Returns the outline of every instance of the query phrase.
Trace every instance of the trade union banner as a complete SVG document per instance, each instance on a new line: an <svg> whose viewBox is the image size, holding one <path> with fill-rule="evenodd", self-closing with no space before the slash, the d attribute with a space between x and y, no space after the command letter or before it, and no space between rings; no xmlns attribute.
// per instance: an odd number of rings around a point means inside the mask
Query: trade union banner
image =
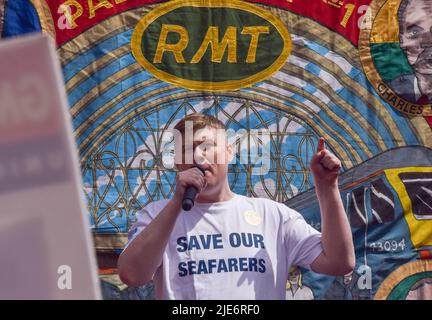
<svg viewBox="0 0 432 320"><path fill-rule="evenodd" d="M432 0L191 0L179 1L115 0L0 0L0 31L3 38L36 31L46 33L54 39L61 64L80 158L89 218L97 251L121 252L127 240L127 233L139 210L149 202L172 197L174 190L176 171L173 164L173 138L169 131L186 114L201 112L213 115L224 122L236 140L236 156L229 168L229 183L234 192L253 197L265 197L281 202L298 211L317 229L321 228L320 214L309 165L320 136L326 138L327 148L341 159L340 189L355 241L356 266L353 272L342 277L328 277L300 268L291 268L287 285L287 299L418 299L432 296L432 28ZM266 133L260 136L238 139L240 133L252 130Z"/></svg>

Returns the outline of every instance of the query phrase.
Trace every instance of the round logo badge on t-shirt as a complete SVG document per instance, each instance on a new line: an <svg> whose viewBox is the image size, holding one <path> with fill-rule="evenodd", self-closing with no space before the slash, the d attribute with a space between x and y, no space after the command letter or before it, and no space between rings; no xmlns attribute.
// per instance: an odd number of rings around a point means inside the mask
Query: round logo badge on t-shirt
<svg viewBox="0 0 432 320"><path fill-rule="evenodd" d="M255 226L261 224L262 220L262 219L259 213L258 213L255 211L249 210L242 213L247 223Z"/></svg>

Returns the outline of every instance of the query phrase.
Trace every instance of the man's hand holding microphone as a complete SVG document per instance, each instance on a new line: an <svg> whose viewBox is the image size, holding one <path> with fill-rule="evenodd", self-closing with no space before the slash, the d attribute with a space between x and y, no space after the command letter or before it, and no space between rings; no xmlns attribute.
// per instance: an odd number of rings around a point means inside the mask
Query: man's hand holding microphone
<svg viewBox="0 0 432 320"><path fill-rule="evenodd" d="M174 197L178 202L181 198L182 210L188 211L192 208L195 202L196 195L200 193L204 189L206 185L205 172L202 168L196 166L186 170L178 172L176 180L176 189Z"/></svg>

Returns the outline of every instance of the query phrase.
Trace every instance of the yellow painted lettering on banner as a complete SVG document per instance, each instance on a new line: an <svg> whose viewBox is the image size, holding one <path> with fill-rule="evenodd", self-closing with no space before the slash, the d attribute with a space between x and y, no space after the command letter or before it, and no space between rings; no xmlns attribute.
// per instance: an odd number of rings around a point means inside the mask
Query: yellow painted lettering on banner
<svg viewBox="0 0 432 320"><path fill-rule="evenodd" d="M140 65L157 78L174 85L192 90L216 91L235 90L247 87L269 77L284 65L292 49L291 37L284 23L269 11L244 1L234 0L174 0L160 5L143 16L135 28L131 40L131 48L134 57ZM220 14L221 8L227 12L222 19L208 19L210 15ZM202 22L194 24L182 18L187 16ZM208 68L210 72L202 72L203 68Z"/></svg>
<svg viewBox="0 0 432 320"><path fill-rule="evenodd" d="M168 51L173 53L177 63L185 63L185 60L183 56L182 52L187 46L189 42L189 36L187 31L184 27L177 25L163 24L161 30L158 42L157 48L153 62L154 63L161 63L164 52ZM180 38L178 42L174 44L167 44L167 38L170 31L178 34Z"/></svg>
<svg viewBox="0 0 432 320"><path fill-rule="evenodd" d="M347 23L350 18L351 17L354 10L355 6L354 4L347 4L343 7L346 9L346 12L340 24L342 27L346 28Z"/></svg>
<svg viewBox="0 0 432 320"><path fill-rule="evenodd" d="M228 63L237 63L237 36L236 32L237 28L233 26L229 26L226 31L221 42L219 44L219 27L215 26L210 26L208 29L206 34L200 47L193 57L190 63L199 63L203 56L207 50L208 46L211 46L211 62L221 63L222 58L228 46Z"/></svg>
<svg viewBox="0 0 432 320"><path fill-rule="evenodd" d="M251 40L249 45L248 54L246 59L246 63L255 63L256 59L256 49L257 51L259 37L261 33L268 34L269 34L270 30L269 26L247 26L249 27L244 27L241 33L242 34L251 35Z"/></svg>
<svg viewBox="0 0 432 320"><path fill-rule="evenodd" d="M207 30L206 34L199 48L193 56L190 63L195 64L200 62L210 46L211 53L211 62L217 63L221 63L225 52L228 51L227 58L227 63L237 63L237 28L233 26L228 27L221 41L219 41L219 27L215 26L210 26ZM174 56L177 63L186 63L183 52L187 47L189 43L189 36L188 31L181 25L163 24L161 30L159 37L155 55L152 63L162 63L163 56L165 52L171 52ZM256 54L259 43L259 38L261 34L269 34L270 30L269 26L246 26L242 30L240 34L250 36L250 41L247 56L245 60L246 63L256 63ZM177 33L180 39L175 43L167 43L167 39L170 33Z"/></svg>
<svg viewBox="0 0 432 320"><path fill-rule="evenodd" d="M82 2L86 0L67 0L59 5L57 12L61 15L59 18L59 25L65 25L65 27L72 29L76 28L78 25L76 20L84 15L88 19L92 19L96 17L98 10L102 8L111 9L116 5L123 4L129 0L87 0L88 6L88 11L83 7Z"/></svg>
<svg viewBox="0 0 432 320"><path fill-rule="evenodd" d="M95 17L96 15L96 11L101 8L105 8L109 9L113 8L113 4L112 4L107 0L98 0L100 1L96 4L95 5L94 0L88 0L89 14L89 19L91 19Z"/></svg>
<svg viewBox="0 0 432 320"><path fill-rule="evenodd" d="M78 26L76 22L77 19L82 16L83 12L83 8L82 6L78 1L74 0L68 0L63 3L59 6L58 13L62 15L59 17L58 26L63 25L68 28L73 29L77 27ZM67 21L61 21L62 19ZM60 28L63 29L65 28Z"/></svg>
<svg viewBox="0 0 432 320"><path fill-rule="evenodd" d="M323 0L321 1L329 5L337 8L341 8L343 4L343 0Z"/></svg>

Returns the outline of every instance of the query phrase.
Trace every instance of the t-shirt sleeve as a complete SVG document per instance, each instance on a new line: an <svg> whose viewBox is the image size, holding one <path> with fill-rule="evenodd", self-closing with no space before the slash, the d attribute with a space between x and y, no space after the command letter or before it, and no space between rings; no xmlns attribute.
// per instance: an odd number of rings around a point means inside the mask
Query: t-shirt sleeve
<svg viewBox="0 0 432 320"><path fill-rule="evenodd" d="M294 210L287 208L289 217L284 223L285 234L284 239L285 246L287 250L288 266L298 266L310 269L310 266L313 262L323 251L321 240L321 233L306 222L301 214L300 214Z"/></svg>
<svg viewBox="0 0 432 320"><path fill-rule="evenodd" d="M124 249L126 249L131 242L138 236L140 232L144 230L153 220L157 215L164 207L165 203L150 203L141 210L137 212L136 216L137 220L133 223L128 232L128 241Z"/></svg>
<svg viewBox="0 0 432 320"><path fill-rule="evenodd" d="M151 217L147 210L145 208L141 210L136 214L137 219L135 223L133 223L128 232L128 241L125 247L125 250L131 242L137 237L139 233L147 227L153 219Z"/></svg>

